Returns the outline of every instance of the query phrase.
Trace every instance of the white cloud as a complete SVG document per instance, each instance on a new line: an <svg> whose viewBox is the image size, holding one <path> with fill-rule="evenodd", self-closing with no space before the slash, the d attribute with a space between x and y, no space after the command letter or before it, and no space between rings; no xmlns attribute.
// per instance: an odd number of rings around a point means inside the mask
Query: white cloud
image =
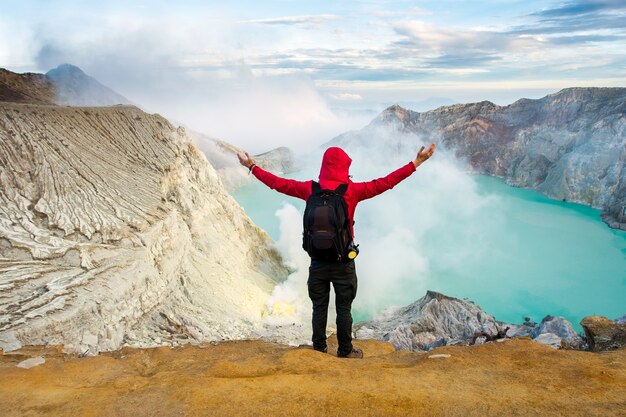
<svg viewBox="0 0 626 417"><path fill-rule="evenodd" d="M502 53L532 46L536 46L540 44L534 36L526 36L512 35L491 30L447 27L440 27L424 21L403 21L395 23L394 27L398 34L405 36L416 47L425 51L438 54L447 53L458 53L469 54L481 51Z"/></svg>
<svg viewBox="0 0 626 417"><path fill-rule="evenodd" d="M249 20L246 22L251 23L255 23L273 25L296 25L313 26L317 26L322 23L328 21L335 20L339 17L331 14L321 14L319 15L288 16L284 17L263 19Z"/></svg>
<svg viewBox="0 0 626 417"><path fill-rule="evenodd" d="M421 8L417 7L413 7L404 10L396 11L382 11L374 12L373 15L383 18L403 18L412 17L427 16L432 15L431 11Z"/></svg>
<svg viewBox="0 0 626 417"><path fill-rule="evenodd" d="M352 93L340 93L336 94L332 94L330 95L333 99L343 101L355 101L362 100L363 98L360 94Z"/></svg>
<svg viewBox="0 0 626 417"><path fill-rule="evenodd" d="M34 44L34 34L30 28L23 25L19 22L11 19L4 16L0 16L0 67L11 68L17 71L24 69L27 70L32 70L32 57L37 52L37 48Z"/></svg>
<svg viewBox="0 0 626 417"><path fill-rule="evenodd" d="M287 204L275 212L280 222L280 237L277 243L277 247L290 267L295 269L288 279L276 286L267 302L267 310L268 314L265 318L265 323L274 325L289 324L296 322L309 325L311 317L311 306L308 296L307 289L308 267L310 263L310 258L302 249L302 215L293 205Z"/></svg>

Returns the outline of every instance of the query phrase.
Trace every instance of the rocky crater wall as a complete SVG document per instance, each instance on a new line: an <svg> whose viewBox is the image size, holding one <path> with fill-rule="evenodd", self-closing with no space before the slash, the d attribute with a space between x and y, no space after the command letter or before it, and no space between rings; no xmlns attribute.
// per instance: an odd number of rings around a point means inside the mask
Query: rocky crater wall
<svg viewBox="0 0 626 417"><path fill-rule="evenodd" d="M626 230L626 88L569 88L537 100L521 99L508 106L499 106L487 101L477 103L452 105L421 113L411 111L396 105L388 108L363 130L340 135L329 143L341 146L380 146L379 141L386 141L383 148L391 151L403 149L401 141L412 135L427 143L433 141L455 153L466 165L470 172L505 178L510 185L533 188L552 198L586 204L606 211L603 217L609 226ZM381 128L390 129L394 134L380 134Z"/></svg>
<svg viewBox="0 0 626 417"><path fill-rule="evenodd" d="M168 343L244 338L254 333L267 297L278 280L286 278L287 272L266 233L255 226L224 188L217 174L186 134L158 115L149 115L132 106L90 108L0 103L0 349L13 350L24 344L63 344L67 351L92 354L124 345L147 346Z"/></svg>

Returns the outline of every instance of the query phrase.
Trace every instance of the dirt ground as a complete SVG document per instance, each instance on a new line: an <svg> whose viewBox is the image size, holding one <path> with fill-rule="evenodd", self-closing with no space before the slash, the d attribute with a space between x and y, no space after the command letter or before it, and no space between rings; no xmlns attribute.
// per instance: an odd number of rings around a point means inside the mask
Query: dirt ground
<svg viewBox="0 0 626 417"><path fill-rule="evenodd" d="M333 355L316 352L306 347L294 348L258 341L225 342L214 345L148 349L125 349L93 357L80 357L62 354L60 348L30 347L0 356L0 416L264 416L537 416L626 416L626 349L604 353L594 353L553 349L528 340L515 340L470 347L444 347L428 353L396 352L390 344L368 340L356 340L355 345L366 352L363 360L337 358ZM15 365L28 357L45 356L45 363L29 369L21 369ZM430 357L439 354L451 355L447 357Z"/></svg>

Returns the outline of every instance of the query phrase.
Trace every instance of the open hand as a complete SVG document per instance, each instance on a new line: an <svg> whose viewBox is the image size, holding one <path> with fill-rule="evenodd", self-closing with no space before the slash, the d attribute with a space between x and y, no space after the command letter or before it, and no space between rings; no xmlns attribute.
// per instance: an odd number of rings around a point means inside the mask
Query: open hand
<svg viewBox="0 0 626 417"><path fill-rule="evenodd" d="M249 169L254 163L254 161L250 156L248 152L245 152L245 158L239 154L237 154L239 161L243 166Z"/></svg>
<svg viewBox="0 0 626 417"><path fill-rule="evenodd" d="M425 150L425 146L422 146L418 153L416 158L413 162L416 168L433 155L436 147L437 146L433 143L432 142L428 149Z"/></svg>

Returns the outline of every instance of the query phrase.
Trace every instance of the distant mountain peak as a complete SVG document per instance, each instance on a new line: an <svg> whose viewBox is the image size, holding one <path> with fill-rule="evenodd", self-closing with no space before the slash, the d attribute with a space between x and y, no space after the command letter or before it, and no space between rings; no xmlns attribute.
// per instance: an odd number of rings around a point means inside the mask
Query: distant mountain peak
<svg viewBox="0 0 626 417"><path fill-rule="evenodd" d="M386 112L398 114L406 114L408 110L404 108L398 104L395 104L391 106L384 110L384 112Z"/></svg>
<svg viewBox="0 0 626 417"><path fill-rule="evenodd" d="M45 75L54 85L56 89L56 97L55 101L59 104L78 106L106 106L118 104L132 104L129 100L85 73L81 68L68 63L64 63L53 69L48 71Z"/></svg>
<svg viewBox="0 0 626 417"><path fill-rule="evenodd" d="M380 114L376 120L377 122L388 123L400 123L404 125L410 120L411 116L411 111L404 108L397 104L394 104L386 109Z"/></svg>
<svg viewBox="0 0 626 417"><path fill-rule="evenodd" d="M61 64L55 68L50 70L46 73L46 76L49 76L54 75L60 73L67 73L81 75L88 77L80 68L74 65L67 63L63 63L65 64Z"/></svg>
<svg viewBox="0 0 626 417"><path fill-rule="evenodd" d="M392 112L401 111L407 111L403 107L398 104L393 104L395 105L390 106L385 110L390 111L394 111Z"/></svg>

